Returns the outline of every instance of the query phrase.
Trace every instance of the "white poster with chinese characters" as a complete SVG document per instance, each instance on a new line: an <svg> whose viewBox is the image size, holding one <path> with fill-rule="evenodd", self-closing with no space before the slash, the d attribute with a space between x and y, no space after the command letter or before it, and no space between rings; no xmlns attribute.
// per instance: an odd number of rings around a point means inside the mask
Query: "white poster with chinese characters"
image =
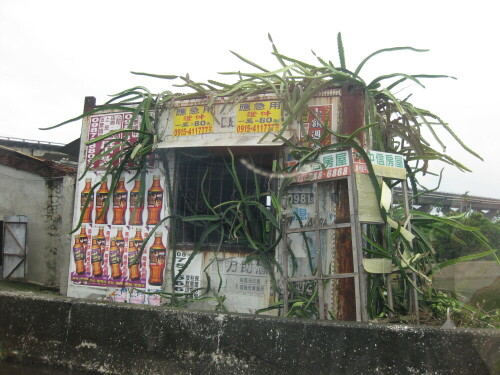
<svg viewBox="0 0 500 375"><path fill-rule="evenodd" d="M211 258L208 270L211 280L211 291L216 295L224 297L224 305L230 311L245 313L255 313L255 311L269 306L271 294L271 281L268 271L258 261L246 262L246 258L242 257L229 257L225 258Z"/></svg>
<svg viewBox="0 0 500 375"><path fill-rule="evenodd" d="M184 268L193 251L186 251L176 250L176 254L174 266L177 279L173 288L175 293L179 295L183 295L190 298L198 298L202 293L202 274L203 254L199 253L195 255L185 269Z"/></svg>

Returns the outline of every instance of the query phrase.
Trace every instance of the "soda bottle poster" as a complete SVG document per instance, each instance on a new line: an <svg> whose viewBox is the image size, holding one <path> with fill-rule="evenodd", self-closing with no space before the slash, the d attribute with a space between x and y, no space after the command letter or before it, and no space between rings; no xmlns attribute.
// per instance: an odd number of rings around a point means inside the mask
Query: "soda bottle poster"
<svg viewBox="0 0 500 375"><path fill-rule="evenodd" d="M136 304L160 305L161 301L161 296L157 293L162 291L167 258L167 253L165 245L167 232L164 230L156 230L149 240L145 247L146 252L142 254L140 263L136 264L132 264L136 249L133 244L134 241L141 241L141 232L137 228L134 233L130 233L128 237L130 246L129 249L124 251L124 262L121 270L123 275L129 275L123 278L123 282L114 289L107 298L116 302L126 302ZM143 232L145 240L147 234ZM120 274L119 269L116 274Z"/></svg>
<svg viewBox="0 0 500 375"><path fill-rule="evenodd" d="M72 282L76 284L109 287L156 288L164 280L158 281L158 272L162 272L163 277L166 249L163 251L161 247L166 245L166 225L161 225L155 232L161 233L161 240L153 235L140 256L139 253L144 240L152 230L166 215L166 195L164 173L159 169L147 170L143 188L140 179L134 179L134 172L126 171L120 177L113 191L111 189L111 176L104 177L104 173L96 171L88 172L78 185L78 198L75 205L75 219L74 226L76 226L82 213L83 221L80 230L74 233L72 239L72 251L70 277ZM153 272L150 269L150 248L155 244ZM149 285L147 280L152 272L156 275L153 284Z"/></svg>

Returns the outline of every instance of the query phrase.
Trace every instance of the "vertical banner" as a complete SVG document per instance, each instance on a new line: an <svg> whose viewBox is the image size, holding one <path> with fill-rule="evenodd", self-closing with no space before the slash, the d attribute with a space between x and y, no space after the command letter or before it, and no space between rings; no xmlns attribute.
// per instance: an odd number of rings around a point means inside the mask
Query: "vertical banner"
<svg viewBox="0 0 500 375"><path fill-rule="evenodd" d="M92 141L102 136L116 131L130 128L136 130L140 128L141 117L137 116L132 124L131 123L133 116L131 112L121 112L119 113L113 113L94 115L90 116L89 141ZM90 163L94 157L100 153L104 153L103 158L93 163L92 168L95 169L102 168L103 164L111 159L119 151L118 142L111 141L109 137L98 141L87 146L86 151L86 166ZM128 135L129 142L133 142L137 140L137 133L131 132ZM123 138L123 134L110 135L111 138L119 139Z"/></svg>
<svg viewBox="0 0 500 375"><path fill-rule="evenodd" d="M326 129L332 129L332 120L333 105L318 105L316 106L308 106L308 110L303 119L302 120L303 128L301 128L301 140L304 141L307 147L319 147L319 145L315 145L314 141L319 141L322 146L331 144L332 139L332 135L328 133Z"/></svg>
<svg viewBox="0 0 500 375"><path fill-rule="evenodd" d="M202 282L201 284L202 274L203 254L199 253L194 256L192 260L183 272L179 277L174 288L174 293L185 294L193 298L198 298L201 294ZM184 267L192 253L192 251L185 251L177 250L174 267L177 276L180 270Z"/></svg>

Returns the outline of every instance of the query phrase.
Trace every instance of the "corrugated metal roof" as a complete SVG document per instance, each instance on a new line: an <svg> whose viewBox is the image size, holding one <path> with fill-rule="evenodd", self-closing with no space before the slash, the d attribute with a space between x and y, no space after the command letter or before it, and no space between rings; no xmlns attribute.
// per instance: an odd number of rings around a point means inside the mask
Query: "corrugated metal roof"
<svg viewBox="0 0 500 375"><path fill-rule="evenodd" d="M23 170L37 174L43 177L58 177L66 175L76 175L76 168L71 166L62 165L52 161L30 155L5 146L0 146L0 164L8 166L17 169Z"/></svg>

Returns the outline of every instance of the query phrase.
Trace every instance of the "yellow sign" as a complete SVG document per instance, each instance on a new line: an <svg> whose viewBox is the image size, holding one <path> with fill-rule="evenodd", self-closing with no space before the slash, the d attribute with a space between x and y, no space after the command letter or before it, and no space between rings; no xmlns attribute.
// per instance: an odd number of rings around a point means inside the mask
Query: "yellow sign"
<svg viewBox="0 0 500 375"><path fill-rule="evenodd" d="M281 102L276 100L272 101L260 101L240 103L237 112L237 122L236 127L237 133L258 133L275 132L280 131L281 125Z"/></svg>
<svg viewBox="0 0 500 375"><path fill-rule="evenodd" d="M214 128L214 121L212 113L210 111L209 107L205 106L191 106L189 107L180 107L175 109L174 124L173 136L185 136L212 133Z"/></svg>

